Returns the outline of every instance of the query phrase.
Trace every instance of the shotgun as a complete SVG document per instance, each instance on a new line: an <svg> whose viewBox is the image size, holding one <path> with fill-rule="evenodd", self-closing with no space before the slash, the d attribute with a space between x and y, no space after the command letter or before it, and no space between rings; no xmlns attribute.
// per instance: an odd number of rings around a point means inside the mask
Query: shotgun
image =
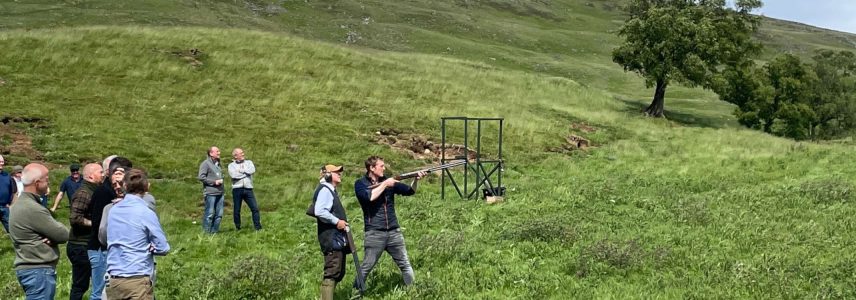
<svg viewBox="0 0 856 300"><path fill-rule="evenodd" d="M358 289L361 298L365 290L365 281L361 272L358 254L357 253L357 247L352 236L349 226L346 226L345 230L347 234L347 238L350 250L353 256L353 260L356 268L356 274L355 278L354 287Z"/></svg>
<svg viewBox="0 0 856 300"><path fill-rule="evenodd" d="M449 168L455 167L467 164L467 160L458 160L449 163L418 170L410 172L400 174L393 177L396 180L401 180L418 177L417 176L419 172L430 173L443 170ZM370 185L367 189L373 189L381 184L376 182L376 184Z"/></svg>

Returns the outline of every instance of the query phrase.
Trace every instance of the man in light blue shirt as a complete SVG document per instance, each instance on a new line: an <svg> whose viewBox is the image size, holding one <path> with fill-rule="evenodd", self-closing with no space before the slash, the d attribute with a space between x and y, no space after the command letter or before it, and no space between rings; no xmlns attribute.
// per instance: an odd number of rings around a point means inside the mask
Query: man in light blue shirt
<svg viewBox="0 0 856 300"><path fill-rule="evenodd" d="M333 300L336 285L345 277L345 255L351 254L344 231L348 224L345 210L336 191L336 187L341 183L342 166L327 165L321 168L321 180L313 195L314 209L312 215L317 218L318 238L321 251L324 256L324 267L323 277L320 289L321 295L321 300Z"/></svg>
<svg viewBox="0 0 856 300"><path fill-rule="evenodd" d="M108 299L153 299L154 294L151 279L154 269L154 255L166 255L170 248L155 212L150 209L143 197L149 188L146 172L138 169L132 169L125 174L124 182L126 193L124 199L116 203L110 211L107 222L107 269L110 279L107 289Z"/></svg>

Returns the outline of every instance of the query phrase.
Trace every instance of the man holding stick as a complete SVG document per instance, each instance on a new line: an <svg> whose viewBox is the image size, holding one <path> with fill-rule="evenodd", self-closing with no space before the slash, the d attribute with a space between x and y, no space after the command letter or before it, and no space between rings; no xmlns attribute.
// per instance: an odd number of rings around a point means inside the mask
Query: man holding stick
<svg viewBox="0 0 856 300"><path fill-rule="evenodd" d="M341 173L344 167L332 165L322 166L320 183L315 191L313 199L314 208L312 214L317 220L319 245L324 256L324 269L320 292L322 300L332 300L337 283L343 279L345 274L345 255L351 252L344 232L348 226L346 213L335 188L341 183Z"/></svg>

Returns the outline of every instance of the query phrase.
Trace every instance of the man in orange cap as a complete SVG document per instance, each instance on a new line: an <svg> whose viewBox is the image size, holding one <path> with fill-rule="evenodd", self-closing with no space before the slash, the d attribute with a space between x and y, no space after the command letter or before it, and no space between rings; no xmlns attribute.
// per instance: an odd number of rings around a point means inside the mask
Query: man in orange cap
<svg viewBox="0 0 856 300"><path fill-rule="evenodd" d="M317 228L319 244L324 255L324 268L323 277L320 289L322 300L332 300L336 284L344 278L345 272L345 255L350 253L345 233L347 225L347 216L336 189L341 182L342 166L326 165L321 168L321 177L320 182L313 195L314 215L317 220Z"/></svg>

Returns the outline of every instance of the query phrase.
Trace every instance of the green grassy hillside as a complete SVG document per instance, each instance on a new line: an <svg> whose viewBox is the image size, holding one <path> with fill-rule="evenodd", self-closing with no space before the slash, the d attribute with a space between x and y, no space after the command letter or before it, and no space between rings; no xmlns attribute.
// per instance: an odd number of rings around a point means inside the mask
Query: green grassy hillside
<svg viewBox="0 0 856 300"><path fill-rule="evenodd" d="M756 36L766 47L765 55L770 56L783 52L793 53L806 58L810 57L815 49L822 48L831 49L837 51L856 51L856 35L849 33L835 31L814 27L799 23L781 20L766 18L762 24L761 30Z"/></svg>
<svg viewBox="0 0 856 300"><path fill-rule="evenodd" d="M93 25L196 26L260 30L281 33L354 47L444 56L482 63L491 66L572 79L583 85L605 90L628 102L641 107L649 103L654 91L646 88L638 76L625 72L611 61L611 50L621 42L613 33L625 19L621 14L622 0L508 1L484 0L450 1L368 1L364 0L328 1L237 0L125 1L90 0L86 1L34 1L0 4L0 29L27 29ZM820 29L800 24L766 18L757 38L767 46L763 60L782 52L792 52L808 59L816 48L856 51L856 35ZM667 92L667 112L676 120L698 122L730 112L733 108L730 104L716 101L716 95L699 89L689 89L674 85ZM712 123L718 126L738 126L732 118ZM684 112L689 112L702 118L689 117Z"/></svg>
<svg viewBox="0 0 856 300"><path fill-rule="evenodd" d="M0 15L14 9L17 18L0 18L7 30L0 32L1 114L12 117L7 125L33 138L33 146L48 163L65 165L73 161L92 161L118 152L155 176L153 194L174 253L159 260L158 299L310 299L317 296L321 259L315 238L314 222L303 214L316 182L317 167L326 162L346 164L345 185L342 188L358 244L363 244L359 207L353 195L353 182L360 174L362 160L373 153L386 157L392 172L400 172L431 163L375 142L375 131L391 128L440 140L439 117L454 115L506 117L504 153L507 163L504 181L509 191L504 204L487 205L479 201L440 200L438 179L430 177L416 196L399 200L398 209L416 276L416 286L404 290L390 258L384 258L369 280L368 299L497 299L502 298L853 298L855 173L849 144L803 144L732 126L729 106L712 101L708 93L678 88L674 93L687 100L673 100L670 121L641 118L636 107L647 98L640 81L611 64L606 54L615 38L605 33L618 25L605 17L615 13L594 2L534 2L506 7L491 1L459 1L434 6L412 0L382 7L377 2L337 2L328 11L361 4L373 13L355 46L336 40L344 20L359 20L365 15L341 16L330 28L311 25L340 14L323 10L323 5L283 2L284 11L254 15L249 2L168 2L176 6L152 6L148 1L136 10L112 2L72 1L56 4L56 18L45 17L50 7L0 3ZM199 187L194 178L205 147L218 144L225 152L243 146L258 168L256 191L266 229L258 233L233 230L230 207L223 218L222 232L210 237L201 233ZM568 69L567 75L533 68L531 63L553 56L552 22L580 22L579 36L595 37L573 46L586 51L566 53L553 64ZM596 147L560 154L547 150L561 146L570 133L591 139ZM64 252L58 268L58 299L67 297L71 269ZM12 270L0 272L0 295L22 295ZM452 35L450 15L466 20L468 9L479 25ZM409 25L405 14L392 11L414 11L413 19L438 16L434 23L441 29ZM0 243L0 265L11 266L14 256L10 243ZM34 30L15 29L40 19L67 24ZM336 294L344 299L353 280L353 267ZM490 43L491 33L506 34L516 44ZM396 30L409 43L392 43L383 49L383 38L394 39ZM52 174L54 190L67 172L59 166ZM58 212L57 218L67 223L67 207ZM28 155L11 153L12 165ZM14 118L43 120L34 125ZM187 49L200 49L201 55L187 55ZM71 10L88 17L68 17Z"/></svg>

